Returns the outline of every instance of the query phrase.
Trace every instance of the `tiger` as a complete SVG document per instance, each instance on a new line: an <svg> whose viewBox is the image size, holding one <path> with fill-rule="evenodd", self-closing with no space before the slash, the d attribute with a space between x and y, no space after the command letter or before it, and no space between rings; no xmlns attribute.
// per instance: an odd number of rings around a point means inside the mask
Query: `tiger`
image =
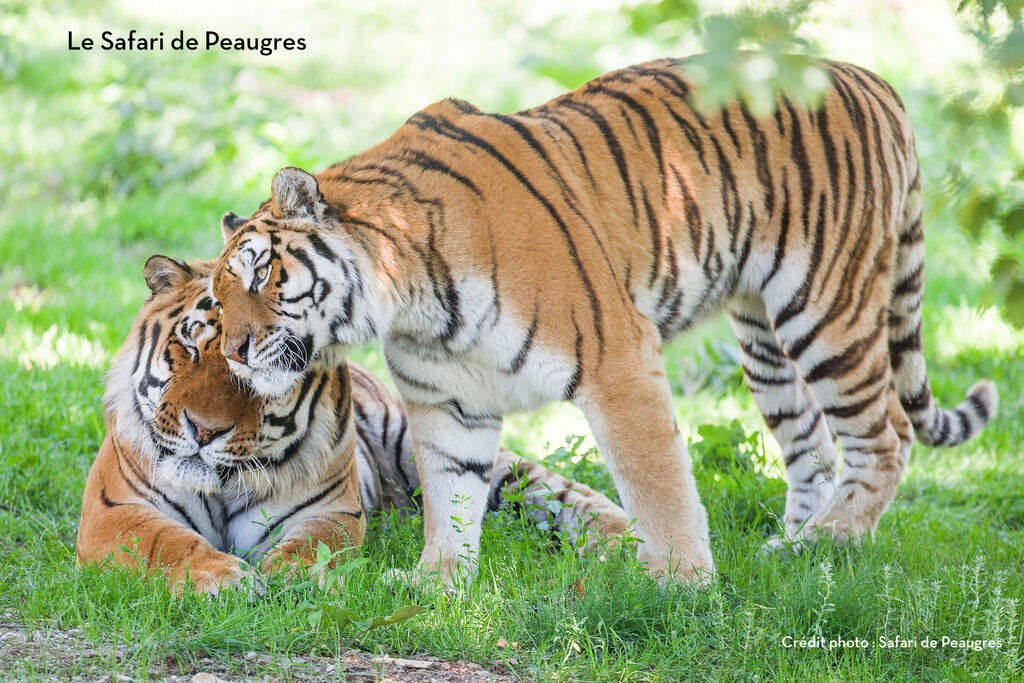
<svg viewBox="0 0 1024 683"><path fill-rule="evenodd" d="M215 595L227 587L263 590L261 575L315 566L321 541L333 552L361 545L369 515L383 510L416 510L420 501L406 413L397 396L365 368L351 361L327 370L310 369L294 390L266 401L232 375L220 351L220 311L207 293L212 261L185 262L156 255L145 264L144 275L151 291L109 373L105 399L106 435L86 480L77 543L78 565L109 561L168 575L172 589L179 595L189 586L199 593ZM494 464L487 507L495 511L512 505L563 534L581 553L626 534L630 523L622 509L594 490L503 449Z"/></svg>
<svg viewBox="0 0 1024 683"><path fill-rule="evenodd" d="M308 368L335 368L347 347L380 338L388 368L406 407L425 505L421 568L452 582L474 577L476 562L461 549L479 544L478 525L458 534L448 526L454 492L475 502L462 516L472 522L485 512L490 467L498 452L503 415L567 400L583 411L639 540L638 557L661 580L705 584L715 579L706 511L698 497L689 455L675 419L661 348L679 333L724 310L736 335L745 382L781 450L788 488L780 534L787 542L844 541L872 536L894 494L914 442L950 447L976 435L997 409L998 391L988 379L974 384L954 410L939 409L928 382L922 345L923 241L921 176L909 118L897 93L881 77L854 65L822 60L830 81L820 105L804 106L780 94L773 114L755 116L741 98L703 112L685 59L664 59L613 71L541 105L512 114L487 113L460 99L443 99L412 115L391 137L314 175L291 166L275 173L270 196L249 218L228 212L221 221L228 241L213 271L210 294L222 305L222 351L231 370L265 397L290 392Z"/></svg>

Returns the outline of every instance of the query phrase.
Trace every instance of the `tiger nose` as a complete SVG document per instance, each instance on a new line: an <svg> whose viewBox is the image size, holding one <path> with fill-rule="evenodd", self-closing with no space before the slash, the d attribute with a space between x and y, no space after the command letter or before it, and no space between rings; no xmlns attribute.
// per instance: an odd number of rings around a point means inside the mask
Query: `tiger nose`
<svg viewBox="0 0 1024 683"><path fill-rule="evenodd" d="M196 442L200 448L206 446L216 438L230 431L231 427L220 428L220 429L208 427L197 422L190 417L186 410L183 410L183 416L189 433Z"/></svg>
<svg viewBox="0 0 1024 683"><path fill-rule="evenodd" d="M234 361L243 364L248 364L248 356L251 340L251 335L249 333L243 341L235 346L229 353L225 354L226 359Z"/></svg>

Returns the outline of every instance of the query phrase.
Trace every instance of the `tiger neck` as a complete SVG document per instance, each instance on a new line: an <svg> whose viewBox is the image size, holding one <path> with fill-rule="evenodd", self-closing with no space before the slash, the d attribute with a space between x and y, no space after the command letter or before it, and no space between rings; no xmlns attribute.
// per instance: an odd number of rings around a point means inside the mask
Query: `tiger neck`
<svg viewBox="0 0 1024 683"><path fill-rule="evenodd" d="M431 199L433 188L420 186L415 189L389 184L368 184L352 179L352 175L339 176L318 177L325 198L339 216L340 234L354 254L361 281L364 285L363 303L369 322L366 337L342 341L347 344L367 343L377 338L385 338L394 333L438 328L449 316L443 296L423 295L439 288L452 292L455 286L456 264L451 263L443 248L452 243L474 238L463 234L462 228L473 220L444 205L438 199ZM333 167L322 174L338 173Z"/></svg>
<svg viewBox="0 0 1024 683"><path fill-rule="evenodd" d="M342 364L339 369L331 371L310 371L290 393L266 403L260 434L259 454L251 467L238 468L238 489L254 500L287 499L335 476L337 469L353 458L356 444L347 364Z"/></svg>

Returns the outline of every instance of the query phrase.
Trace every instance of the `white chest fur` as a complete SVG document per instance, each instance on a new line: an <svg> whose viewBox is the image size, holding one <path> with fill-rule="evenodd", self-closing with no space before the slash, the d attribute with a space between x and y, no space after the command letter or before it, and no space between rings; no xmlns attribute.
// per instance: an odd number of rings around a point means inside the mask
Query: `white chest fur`
<svg viewBox="0 0 1024 683"><path fill-rule="evenodd" d="M392 376L405 400L431 404L457 399L465 411L498 416L513 412L532 409L549 402L562 399L575 370L575 360L545 348L530 331L530 320L517 320L512 314L496 311L492 280L473 277L460 280L457 285L459 327L451 339L438 340L438 330L443 329L446 319L435 311L405 318L410 325L400 325L384 338L384 350Z"/></svg>

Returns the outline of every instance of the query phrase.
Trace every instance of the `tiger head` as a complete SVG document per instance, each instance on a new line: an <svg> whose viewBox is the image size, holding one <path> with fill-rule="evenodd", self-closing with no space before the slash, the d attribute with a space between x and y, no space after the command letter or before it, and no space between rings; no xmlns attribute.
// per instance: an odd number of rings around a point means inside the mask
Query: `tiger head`
<svg viewBox="0 0 1024 683"><path fill-rule="evenodd" d="M226 245L211 278L211 294L222 306L222 352L232 372L248 382L258 394L272 399L292 389L308 369L328 369L344 363L343 347L373 338L375 330L367 289L356 255L347 243L339 216L326 201L314 176L296 168L284 168L274 176L271 196L250 219L227 213L221 222Z"/></svg>
<svg viewBox="0 0 1024 683"><path fill-rule="evenodd" d="M212 262L185 263L163 256L153 256L145 263L144 274L152 294L144 304L109 374L106 398L109 419L120 440L134 446L134 452L150 455L156 477L168 485L208 493L218 491L230 470L240 468L256 452L264 404L232 374L220 351L220 311L208 292Z"/></svg>

